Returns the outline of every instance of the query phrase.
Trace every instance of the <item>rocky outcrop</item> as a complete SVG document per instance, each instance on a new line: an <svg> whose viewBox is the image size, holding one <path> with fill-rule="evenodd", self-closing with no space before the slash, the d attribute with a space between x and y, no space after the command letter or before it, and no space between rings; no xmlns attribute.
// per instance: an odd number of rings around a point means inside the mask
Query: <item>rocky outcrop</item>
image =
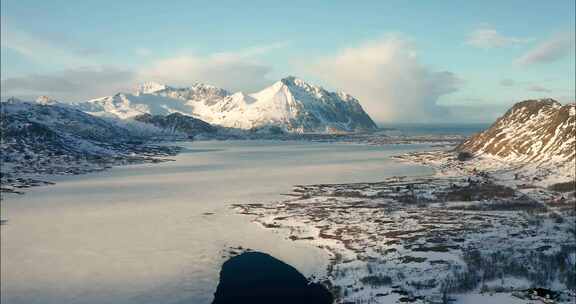
<svg viewBox="0 0 576 304"><path fill-rule="evenodd" d="M267 254L256 252L245 252L228 260L223 264L220 275L220 280L212 304L237 304L241 303L262 304L292 304L296 303L303 304L333 304L333 296L326 288L319 284L311 283L293 267Z"/></svg>
<svg viewBox="0 0 576 304"><path fill-rule="evenodd" d="M175 133L183 133L190 137L200 134L211 133L217 132L217 129L208 123L196 118L178 113L173 113L165 116L161 115L156 115L144 114L134 117L134 120L150 124L167 131Z"/></svg>
<svg viewBox="0 0 576 304"><path fill-rule="evenodd" d="M575 162L576 150L576 113L575 104L563 105L552 99L525 100L516 104L486 130L473 136L458 146L456 150L470 152L476 155L489 155L513 162L530 163L551 163L562 164Z"/></svg>

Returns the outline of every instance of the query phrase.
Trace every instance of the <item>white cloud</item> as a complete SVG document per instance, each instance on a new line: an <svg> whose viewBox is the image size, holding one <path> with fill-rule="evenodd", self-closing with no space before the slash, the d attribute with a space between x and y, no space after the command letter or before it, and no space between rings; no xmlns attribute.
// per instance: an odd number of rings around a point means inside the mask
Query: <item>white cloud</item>
<svg viewBox="0 0 576 304"><path fill-rule="evenodd" d="M516 44L524 43L528 41L527 39L518 38L514 37L508 37L501 34L493 28L481 28L472 32L468 37L466 43L471 46L479 48L486 49L500 48Z"/></svg>
<svg viewBox="0 0 576 304"><path fill-rule="evenodd" d="M460 85L460 81L453 73L445 71L435 71L425 66L417 59L415 47L406 39L396 36L388 36L383 39L343 50L334 56L323 58L309 67L310 72L331 85L342 89L357 97L371 116L378 121L412 121L433 120L443 114L444 108L437 105L438 99L442 96L456 91Z"/></svg>
<svg viewBox="0 0 576 304"><path fill-rule="evenodd" d="M272 70L269 66L258 62L257 57L287 45L283 43L276 43L266 46L260 46L241 50L234 52L222 52L204 56L198 56L186 54L160 59L136 69L123 69L115 67L105 67L94 65L77 68L70 68L49 74L32 74L20 77L11 77L2 80L2 98L13 96L29 99L34 99L40 95L47 95L53 98L64 101L77 101L129 91L137 83L145 81L154 81L177 86L187 86L195 82L203 82L234 91L239 90L254 90L261 89L270 82L266 75ZM145 56L148 52L142 49L138 52Z"/></svg>
<svg viewBox="0 0 576 304"><path fill-rule="evenodd" d="M100 83L92 84L99 89L90 89L79 82L109 72L111 68L102 68L99 63L99 49L92 46L88 48L72 37L59 33L34 33L16 30L2 26L2 47L17 52L38 65L50 64L60 66L60 71L47 74L31 74L15 78L3 72L3 83L11 84L9 88L3 91L3 95L33 96L40 91L48 93L55 98L72 99L94 97L87 95L100 91ZM270 66L260 62L258 58L275 50L286 47L290 42L283 41L227 52L219 52L201 56L187 53L155 60L151 49L143 47L133 49L132 53L150 62L131 69L115 68L115 70L130 71L132 85L138 82L152 80L172 85L189 85L195 82L203 82L232 90L250 90L259 89L270 81L266 77L271 70ZM126 83L115 85L109 81L103 80L110 88L107 94L114 94L116 89L125 87ZM35 83L41 86L48 83L54 83L53 89L45 90L33 87ZM87 78L73 79L68 77L76 74L83 70ZM86 93L82 93L75 87L81 87ZM61 81L62 85L56 85L55 81ZM23 95L24 90L29 93Z"/></svg>
<svg viewBox="0 0 576 304"><path fill-rule="evenodd" d="M135 75L133 71L119 69L112 67L84 67L86 68L67 69L56 73L41 75L35 74L19 77L15 77L2 80L2 99L13 96L30 100L42 95L46 95L64 101L79 101L103 96L126 90L132 87Z"/></svg>
<svg viewBox="0 0 576 304"><path fill-rule="evenodd" d="M557 34L533 48L516 60L516 63L522 65L528 65L540 63L547 63L555 61L570 55L574 56L575 43L574 32L567 33Z"/></svg>
<svg viewBox="0 0 576 304"><path fill-rule="evenodd" d="M281 42L278 42L267 45L263 45L251 47L237 51L231 52L221 52L215 53L210 57L223 61L247 60L252 60L258 56L264 55L271 52L275 50L284 48L288 46L290 42L285 41Z"/></svg>
<svg viewBox="0 0 576 304"><path fill-rule="evenodd" d="M266 77L272 69L267 65L260 63L251 57L241 53L218 53L207 56L181 55L156 61L139 71L137 77L138 81L145 81L149 80L173 85L186 86L198 81L224 88L234 91L239 90L251 90L260 89L270 81Z"/></svg>
<svg viewBox="0 0 576 304"><path fill-rule="evenodd" d="M536 92L549 93L553 92L553 90L547 88L539 85L534 84L527 86L527 90L532 92Z"/></svg>
<svg viewBox="0 0 576 304"><path fill-rule="evenodd" d="M101 54L102 50L98 47L93 45L89 46L83 45L76 39L61 33L54 33L50 32L40 33L33 33L16 30L3 26L1 30L2 42L2 47L9 49L20 54L37 63L43 63L48 62L65 67L94 66L94 61L92 56Z"/></svg>

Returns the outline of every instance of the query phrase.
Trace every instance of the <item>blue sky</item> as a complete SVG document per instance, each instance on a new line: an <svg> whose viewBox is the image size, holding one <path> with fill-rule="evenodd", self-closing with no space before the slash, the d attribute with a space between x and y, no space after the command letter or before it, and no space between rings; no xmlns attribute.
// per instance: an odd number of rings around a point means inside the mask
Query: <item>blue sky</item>
<svg viewBox="0 0 576 304"><path fill-rule="evenodd" d="M565 102L574 101L575 66L574 51L575 1L365 1L356 3L349 1L58 1L3 0L2 5L2 97L10 95L32 98L36 95L47 95L67 101L79 100L113 94L120 90L128 90L138 81L151 80L177 85L204 82L234 90L255 91L287 75L294 75L331 89L341 89L356 95L374 117L381 121L396 120L426 121L450 108L475 113L474 121L490 120L504 107L523 99L551 96Z"/></svg>

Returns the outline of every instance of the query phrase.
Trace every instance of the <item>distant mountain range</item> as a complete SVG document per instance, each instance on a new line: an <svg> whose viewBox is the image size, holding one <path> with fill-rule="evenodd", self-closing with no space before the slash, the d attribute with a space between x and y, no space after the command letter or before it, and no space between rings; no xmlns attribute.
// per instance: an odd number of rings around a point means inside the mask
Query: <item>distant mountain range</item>
<svg viewBox="0 0 576 304"><path fill-rule="evenodd" d="M331 93L293 78L287 78L256 94L248 95L230 94L219 88L202 85L178 89L150 83L142 85L135 94L121 94L77 104L62 103L43 97L34 102L26 102L13 99L0 103L0 130L3 174L0 176L3 184L9 183L9 172L16 174L41 172L51 174L56 173L84 172L126 162L156 161L153 156L171 155L176 152L167 147L150 144L158 140L173 140L191 138L262 138L275 138L285 132L335 132L355 130L369 130L376 127L357 100L343 93ZM574 104L563 105L551 99L526 100L515 105L486 130L471 137L458 146L456 150L469 152L475 155L488 155L513 164L528 164L554 171L562 169L566 176L573 176L576 164L576 108ZM214 125L197 118L199 111L211 119ZM176 109L191 111L196 117L184 114ZM73 162L76 169L68 170Z"/></svg>
<svg viewBox="0 0 576 304"><path fill-rule="evenodd" d="M245 94L241 92L231 93L223 89L199 83L186 88L177 88L150 82L139 85L133 93L123 93L74 104L77 108L93 115L115 117L123 119L133 118L142 114L163 115L178 113L200 119L214 125L245 130L276 127L286 132L299 133L327 133L365 131L377 129L376 125L362 107L357 99L343 92L330 92L318 86L311 85L300 79L293 77L287 77L260 91L252 94Z"/></svg>
<svg viewBox="0 0 576 304"><path fill-rule="evenodd" d="M3 166L8 165L15 172L67 172L68 168L73 162L80 173L91 164L98 163L98 168L110 163L120 163L128 161L139 161L139 156L168 155L175 152L168 148L157 148L146 144L158 140L174 140L202 136L214 138L233 138L247 136L258 136L262 133L273 136L285 133L335 133L377 129L375 125L356 99L342 92L334 93L292 77L288 77L255 94L230 93L226 90L199 83L187 88L176 88L149 82L137 86L134 93L119 93L113 96L75 103L63 103L43 95L33 103L12 98L0 104L1 124L1 142ZM3 183L6 175L2 175Z"/></svg>
<svg viewBox="0 0 576 304"><path fill-rule="evenodd" d="M547 164L558 165L567 164L573 166L576 161L576 104L563 105L552 99L540 99L523 101L516 104L486 130L473 136L461 144L457 149L461 151L466 151L476 154L491 155L507 161L535 164Z"/></svg>
<svg viewBox="0 0 576 304"><path fill-rule="evenodd" d="M114 144L158 138L193 137L199 134L224 138L233 134L240 136L251 133L244 130L263 130L273 135L285 132L300 133L335 133L377 129L375 124L356 99L347 94L330 92L293 77L287 77L254 94L230 93L226 90L199 83L187 88L175 88L150 82L138 85L134 93L121 93L111 96L73 104L60 103L47 97L41 97L35 102L24 102L14 99L2 103L2 136L4 148L30 148L41 150L43 145L47 147L56 147L69 153L116 154ZM576 113L575 104L563 105L553 99L523 100L516 104L486 130L471 137L458 146L456 150L497 157L510 162L561 164L576 162Z"/></svg>

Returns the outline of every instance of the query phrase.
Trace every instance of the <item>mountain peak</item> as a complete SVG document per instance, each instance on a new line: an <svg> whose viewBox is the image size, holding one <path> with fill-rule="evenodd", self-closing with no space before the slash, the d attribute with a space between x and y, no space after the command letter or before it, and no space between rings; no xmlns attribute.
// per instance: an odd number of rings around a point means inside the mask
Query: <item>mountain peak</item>
<svg viewBox="0 0 576 304"><path fill-rule="evenodd" d="M576 116L569 105L563 106L554 99L546 98L545 99L527 100L517 103L486 130L473 136L460 145L457 149L477 154L487 154L498 157L508 161L530 164L538 164L553 160L574 162L576 152L573 147L575 141L574 136L574 128L576 124Z"/></svg>
<svg viewBox="0 0 576 304"><path fill-rule="evenodd" d="M281 79L280 82L288 86L308 87L312 87L314 86L301 79L294 76L288 76Z"/></svg>
<svg viewBox="0 0 576 304"><path fill-rule="evenodd" d="M134 90L137 95L142 94L148 94L157 92L163 90L167 89L168 87L167 85L161 84L152 81L148 81L137 85Z"/></svg>
<svg viewBox="0 0 576 304"><path fill-rule="evenodd" d="M88 112L100 115L110 114L122 118L128 118L145 113L153 115L163 115L176 112L202 119L208 122L226 127L243 129L262 128L274 125L290 132L331 132L335 130L350 132L375 129L376 125L353 97L342 93L330 92L319 86L312 85L294 76L288 76L277 81L272 85L260 91L250 94L239 92L231 94L226 90L202 83L194 83L188 87L172 87L148 81L136 87L136 94L122 94L82 103L79 107Z"/></svg>
<svg viewBox="0 0 576 304"><path fill-rule="evenodd" d="M192 84L192 88L200 88L216 90L225 90L213 85L204 83L202 82L195 82Z"/></svg>
<svg viewBox="0 0 576 304"><path fill-rule="evenodd" d="M48 105L57 104L58 102L54 99L48 96L44 95L40 96L34 101L39 104Z"/></svg>
<svg viewBox="0 0 576 304"><path fill-rule="evenodd" d="M287 83L293 83L297 78L297 77L290 75L288 76L287 76L281 79L282 82Z"/></svg>
<svg viewBox="0 0 576 304"><path fill-rule="evenodd" d="M507 114L518 111L524 112L530 115L535 114L545 109L557 109L562 106L559 102L553 99L549 98L543 98L541 99L536 99L526 100L519 102L515 104L508 110Z"/></svg>
<svg viewBox="0 0 576 304"><path fill-rule="evenodd" d="M554 99L550 98L543 98L539 99L535 99L525 100L517 103L512 107L514 108L518 108L527 106L531 106L542 107L549 106L558 107L562 105L559 102Z"/></svg>

